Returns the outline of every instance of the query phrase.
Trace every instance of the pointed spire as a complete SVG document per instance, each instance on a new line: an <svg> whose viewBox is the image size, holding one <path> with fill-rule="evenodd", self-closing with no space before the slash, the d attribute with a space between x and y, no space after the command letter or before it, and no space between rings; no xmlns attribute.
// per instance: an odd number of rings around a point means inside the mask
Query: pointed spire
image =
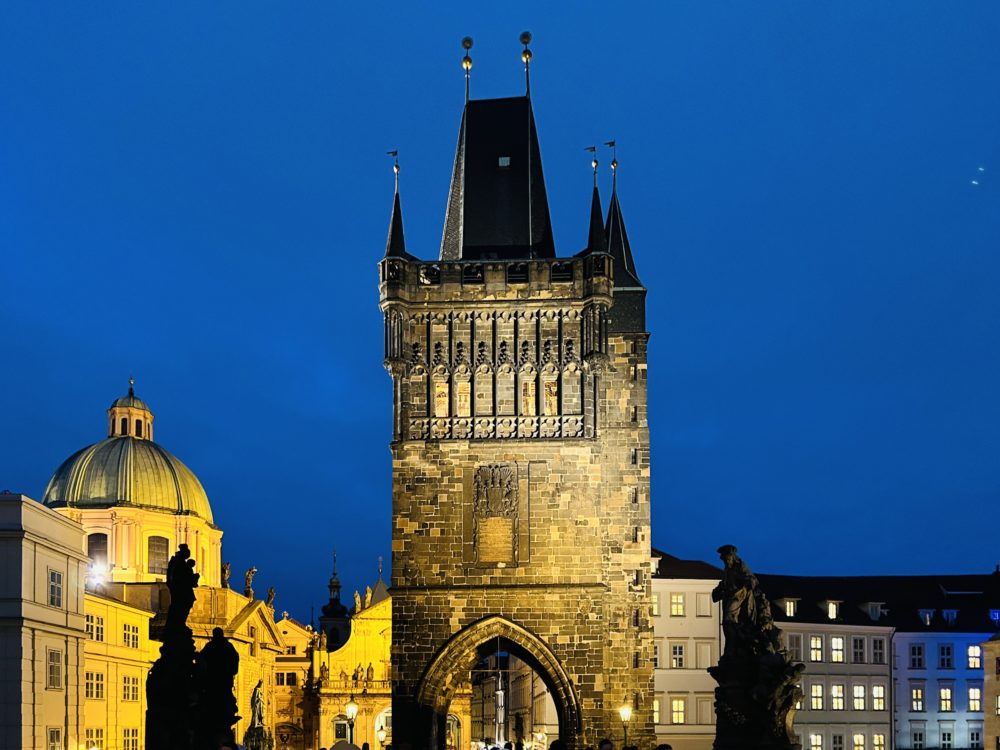
<svg viewBox="0 0 1000 750"><path fill-rule="evenodd" d="M331 601L339 602L341 586L337 571L337 554L334 548L333 555L333 566L332 575L330 579L328 587Z"/></svg>
<svg viewBox="0 0 1000 750"><path fill-rule="evenodd" d="M389 231L387 239L385 257L408 258L412 257L406 252L400 199L399 182L399 175L400 169L398 161L398 151L393 150L386 153L394 159L393 167L395 182L394 199Z"/></svg>
<svg viewBox="0 0 1000 750"><path fill-rule="evenodd" d="M134 378L131 374L129 380L129 389L128 394L130 397L134 397Z"/></svg>
<svg viewBox="0 0 1000 750"><path fill-rule="evenodd" d="M617 193L617 172L618 164L617 159L613 157L611 164L613 180L612 185L612 195L605 228L608 251L613 256L614 270L614 285L616 289L623 288L642 288L643 286L637 275ZM616 150L616 141L608 141L606 145Z"/></svg>
<svg viewBox="0 0 1000 750"><path fill-rule="evenodd" d="M591 146L584 149L592 155L591 165L594 175L594 181L591 211L587 247L583 254L596 253L607 253L607 245L603 215L599 193L597 175L599 162L596 158L596 146Z"/></svg>

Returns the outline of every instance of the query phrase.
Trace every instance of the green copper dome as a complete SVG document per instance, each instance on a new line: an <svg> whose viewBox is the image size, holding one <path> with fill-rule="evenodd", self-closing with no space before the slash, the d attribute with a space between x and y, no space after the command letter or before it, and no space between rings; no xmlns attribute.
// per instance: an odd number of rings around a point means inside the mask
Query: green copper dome
<svg viewBox="0 0 1000 750"><path fill-rule="evenodd" d="M135 396L131 378L128 395L117 399L108 410L108 438L76 452L62 463L49 482L42 501L49 507L102 508L121 506L139 507L176 514L192 514L212 523L213 517L207 496L197 477L177 458L153 441L153 416L144 402Z"/></svg>
<svg viewBox="0 0 1000 750"><path fill-rule="evenodd" d="M49 507L104 508L116 506L134 506L178 514L194 514L212 523L213 517L207 496L197 477L176 457L152 441L126 436L112 437L78 451L63 462L51 479L44 494L43 503Z"/></svg>

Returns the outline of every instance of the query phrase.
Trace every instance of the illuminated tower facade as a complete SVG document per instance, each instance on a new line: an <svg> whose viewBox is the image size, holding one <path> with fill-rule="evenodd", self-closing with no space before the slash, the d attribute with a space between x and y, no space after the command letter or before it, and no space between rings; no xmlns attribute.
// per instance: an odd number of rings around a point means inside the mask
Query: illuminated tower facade
<svg viewBox="0 0 1000 750"><path fill-rule="evenodd" d="M512 654L531 665L548 687L559 716L559 735L573 749L622 735L621 707L630 707L629 741L652 744L652 665L649 437L647 425L645 291L637 276L615 185L606 217L594 182L587 246L576 254L556 255L531 98L527 96L467 101L462 117L438 259L423 261L408 252L404 239L398 179L385 255L380 264L380 299L385 321L385 364L393 383L393 487L392 576L393 746L442 748L455 730L449 722L449 704L469 683L471 672L493 653ZM523 725L510 740L540 741Z"/></svg>

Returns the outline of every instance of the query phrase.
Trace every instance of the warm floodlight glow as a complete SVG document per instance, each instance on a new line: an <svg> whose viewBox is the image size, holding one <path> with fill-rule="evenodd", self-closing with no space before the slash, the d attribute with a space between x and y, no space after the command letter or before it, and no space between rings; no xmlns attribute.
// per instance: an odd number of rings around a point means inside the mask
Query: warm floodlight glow
<svg viewBox="0 0 1000 750"><path fill-rule="evenodd" d="M623 723L627 723L630 721L632 713L632 708L628 705L622 705L619 710L619 714Z"/></svg>
<svg viewBox="0 0 1000 750"><path fill-rule="evenodd" d="M376 734L381 745L384 745L387 735L387 733L384 726L380 726L377 730Z"/></svg>
<svg viewBox="0 0 1000 750"><path fill-rule="evenodd" d="M347 704L346 703L345 709L346 715L349 721L354 721L357 716L359 708L357 703L355 701L353 695Z"/></svg>

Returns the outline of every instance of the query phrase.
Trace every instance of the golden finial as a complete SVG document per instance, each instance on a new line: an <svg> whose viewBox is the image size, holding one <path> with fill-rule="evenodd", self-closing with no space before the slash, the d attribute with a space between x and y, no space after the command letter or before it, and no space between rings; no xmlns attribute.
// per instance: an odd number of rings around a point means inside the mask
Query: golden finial
<svg viewBox="0 0 1000 750"><path fill-rule="evenodd" d="M524 49L521 54L521 59L525 66L526 91L526 95L530 96L530 77L529 72L532 53L528 46L532 40L532 34L528 31L523 31L520 36L520 42L524 45Z"/></svg>
<svg viewBox="0 0 1000 750"><path fill-rule="evenodd" d="M129 396L134 396L134 377L130 374L129 381Z"/></svg>
<svg viewBox="0 0 1000 750"><path fill-rule="evenodd" d="M462 66L465 72L465 98L466 104L469 100L470 90L470 74L472 67L472 59L469 52L473 45L473 39L469 36L465 36L462 41L462 46L466 53L462 60Z"/></svg>

